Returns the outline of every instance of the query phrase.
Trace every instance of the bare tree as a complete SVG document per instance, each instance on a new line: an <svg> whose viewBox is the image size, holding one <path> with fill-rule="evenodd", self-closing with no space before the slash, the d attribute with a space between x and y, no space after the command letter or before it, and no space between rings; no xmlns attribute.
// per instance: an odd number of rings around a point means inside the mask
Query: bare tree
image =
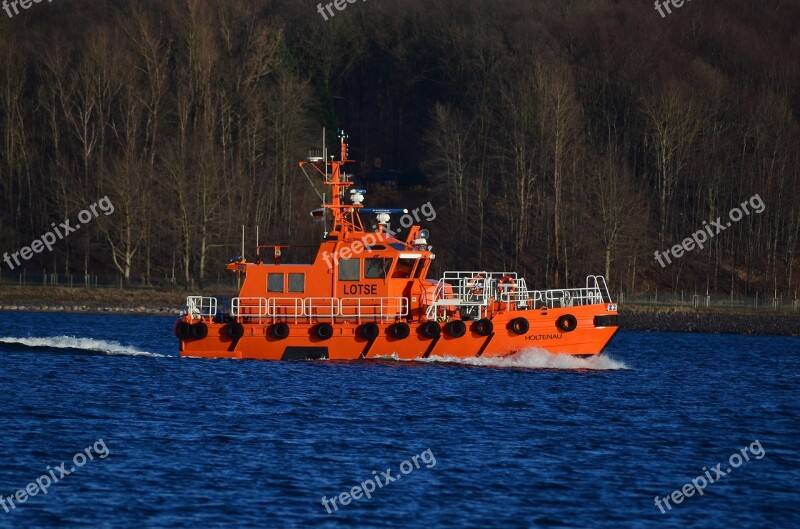
<svg viewBox="0 0 800 529"><path fill-rule="evenodd" d="M644 105L645 113L649 120L649 127L644 144L651 149L655 164L655 189L660 208L660 221L659 242L664 245L672 214L672 205L676 188L686 165L698 127L695 111L691 99L682 94L674 83L665 92L650 100L645 100Z"/></svg>

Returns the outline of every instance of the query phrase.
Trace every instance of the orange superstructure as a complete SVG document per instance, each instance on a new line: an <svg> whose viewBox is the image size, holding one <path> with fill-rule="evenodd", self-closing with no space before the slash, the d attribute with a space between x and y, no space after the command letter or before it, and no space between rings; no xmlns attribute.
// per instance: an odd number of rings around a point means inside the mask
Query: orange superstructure
<svg viewBox="0 0 800 529"><path fill-rule="evenodd" d="M455 357L502 356L530 347L574 355L598 355L617 331L617 306L611 301L603 276L589 276L583 289L528 290L525 279L513 272L449 271L437 280L426 279L433 255L428 232L415 224L402 239L390 230L391 215L406 211L364 209L364 190L350 189L353 183L343 168L349 161L345 135L340 136L340 160L317 155L299 164L304 168L314 168L330 188L331 200L322 207L332 215L332 229L326 233L311 264L287 264L282 257L291 247L276 245L258 247L254 263L242 258L228 264L227 269L241 274L244 279L238 296L230 300L229 311L220 310L218 298L194 296L187 298L187 309L175 325L181 356L270 360L315 359L350 360L381 357L413 359L434 355ZM362 222L362 215L376 214L377 228L367 231Z"/></svg>

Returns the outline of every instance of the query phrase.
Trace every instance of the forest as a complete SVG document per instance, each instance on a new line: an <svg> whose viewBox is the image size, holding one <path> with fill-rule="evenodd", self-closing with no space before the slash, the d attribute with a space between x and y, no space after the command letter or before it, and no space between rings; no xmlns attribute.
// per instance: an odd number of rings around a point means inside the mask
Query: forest
<svg viewBox="0 0 800 529"><path fill-rule="evenodd" d="M373 0L351 3L323 18L317 2L302 0L96 0L81 2L40 2L12 17L0 12L0 252L14 253L106 196L114 208L14 268L2 261L0 280L14 282L20 272L112 276L125 283L189 289L219 282L229 257L241 254L243 225L247 258L254 258L257 234L261 243L312 245L321 241L323 227L309 217L324 186L307 180L296 163L321 144L325 127L328 147L335 151L340 128L349 133L354 176L368 187L366 205L417 208L430 201L438 213L428 227L437 256L436 270L517 270L536 288L582 286L587 274L605 274L613 292L691 291L735 295L794 295L799 284L800 218L800 0L695 0L663 17L650 1L608 0ZM695 247L661 266L657 257L715 221L728 222L730 211L757 196L762 204Z"/></svg>

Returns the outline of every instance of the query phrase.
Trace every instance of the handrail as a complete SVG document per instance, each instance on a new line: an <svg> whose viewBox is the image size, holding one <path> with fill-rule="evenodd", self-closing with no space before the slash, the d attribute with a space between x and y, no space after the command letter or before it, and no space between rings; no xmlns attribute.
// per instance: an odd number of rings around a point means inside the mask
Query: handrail
<svg viewBox="0 0 800 529"><path fill-rule="evenodd" d="M349 298L319 297L311 298L254 298L237 297L231 299L231 315L240 318L292 318L296 319L331 318L350 318L391 319L408 316L409 312L409 302L406 297Z"/></svg>
<svg viewBox="0 0 800 529"><path fill-rule="evenodd" d="M339 315L339 304L336 298L331 297L327 298L305 298L305 306L304 315L308 317L327 318L334 318ZM315 300L321 302L317 306L313 305Z"/></svg>
<svg viewBox="0 0 800 529"><path fill-rule="evenodd" d="M445 272L434 289L432 299L423 302L428 320L444 317L454 310L461 310L472 317L484 317L493 310L494 303L506 303L506 310L522 310L563 308L612 302L603 276L587 276L585 288L575 288L536 290L528 290L525 280L514 273L478 271ZM231 315L240 318L284 318L305 319L324 318L391 319L408 316L410 310L408 297L344 298L327 297L305 298L274 298L231 298ZM187 300L187 313L198 318L216 316L217 299L191 295Z"/></svg>
<svg viewBox="0 0 800 529"><path fill-rule="evenodd" d="M256 297L236 297L231 300L231 315L235 317L248 318L260 318L267 315L267 302L266 298Z"/></svg>
<svg viewBox="0 0 800 529"><path fill-rule="evenodd" d="M497 272L484 271L446 271L435 287L432 302L427 306L426 317L431 320L446 316L448 310L468 306L468 310L477 312L478 318L482 315L489 304L491 289L493 282L502 277L505 273Z"/></svg>
<svg viewBox="0 0 800 529"><path fill-rule="evenodd" d="M275 297L266 299L267 311L265 315L271 317L298 317L304 315L304 302L302 298L273 298Z"/></svg>
<svg viewBox="0 0 800 529"><path fill-rule="evenodd" d="M193 296L187 296L186 313L193 318L199 319L206 318L213 318L217 312L217 298L213 297Z"/></svg>
<svg viewBox="0 0 800 529"><path fill-rule="evenodd" d="M611 303L611 298L605 285L605 279L601 276L588 276L586 285L592 285L585 288L537 290L514 293L507 298L502 300L510 303L523 301L529 299L531 304L531 308L536 309L544 307L549 308L560 308L607 303Z"/></svg>
<svg viewBox="0 0 800 529"><path fill-rule="evenodd" d="M528 290L525 279L512 272L462 271L447 271L438 282L433 294L433 299L428 302L426 316L430 319L446 316L448 311L463 307L471 311L477 310L479 315L485 312L492 301L506 303L506 310L568 307L607 303L612 302L603 276L593 275L586 278L586 288Z"/></svg>
<svg viewBox="0 0 800 529"><path fill-rule="evenodd" d="M341 298L339 301L340 306L339 315L343 317L370 318L382 319L407 316L409 308L408 299L404 297L381 297L377 298Z"/></svg>

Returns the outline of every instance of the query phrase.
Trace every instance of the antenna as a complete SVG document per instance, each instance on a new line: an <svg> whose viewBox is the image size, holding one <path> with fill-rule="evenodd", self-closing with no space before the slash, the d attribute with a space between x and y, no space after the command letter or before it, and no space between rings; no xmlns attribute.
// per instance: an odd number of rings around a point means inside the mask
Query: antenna
<svg viewBox="0 0 800 529"><path fill-rule="evenodd" d="M323 212L324 232L326 238L328 233L327 226L327 211L324 210ZM326 193L323 193L323 205L325 202Z"/></svg>

